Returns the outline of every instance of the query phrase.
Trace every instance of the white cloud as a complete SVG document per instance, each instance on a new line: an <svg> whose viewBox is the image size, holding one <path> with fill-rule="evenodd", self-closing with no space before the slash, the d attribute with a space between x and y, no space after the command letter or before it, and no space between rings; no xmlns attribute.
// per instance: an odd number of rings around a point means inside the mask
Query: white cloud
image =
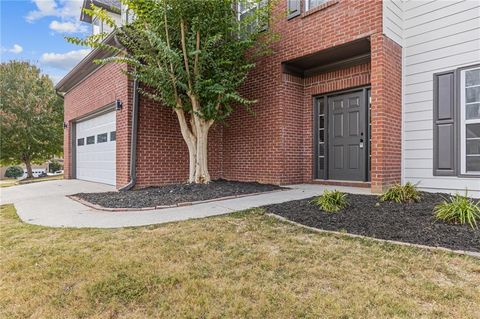
<svg viewBox="0 0 480 319"><path fill-rule="evenodd" d="M87 28L86 25L79 21L83 0L31 0L36 6L36 10L30 11L25 18L28 22L32 23L39 19L46 17L57 17L60 21L56 20L52 21L49 26L51 30L61 33L69 33L86 32Z"/></svg>
<svg viewBox="0 0 480 319"><path fill-rule="evenodd" d="M74 67L77 63L87 55L91 51L88 49L83 49L79 50L70 51L65 53L43 53L40 59L41 65L48 67L65 70L69 70Z"/></svg>
<svg viewBox="0 0 480 319"><path fill-rule="evenodd" d="M37 9L33 11L30 11L26 17L27 22L32 22L43 17L50 16L56 16L59 12L56 1L54 0L32 0L32 2L36 5Z"/></svg>
<svg viewBox="0 0 480 319"><path fill-rule="evenodd" d="M23 52L23 47L18 44L14 44L11 48L1 48L1 52L9 52L14 54L18 54L22 52Z"/></svg>
<svg viewBox="0 0 480 319"><path fill-rule="evenodd" d="M14 44L12 48L9 50L11 53L18 54L22 52L23 52L23 47L17 44Z"/></svg>
<svg viewBox="0 0 480 319"><path fill-rule="evenodd" d="M49 24L49 28L54 31L60 33L73 33L86 32L87 30L86 26L78 22L77 23L71 22L62 22L55 20L54 20Z"/></svg>
<svg viewBox="0 0 480 319"><path fill-rule="evenodd" d="M50 78L54 84L55 86L64 76L65 75L56 74L47 74Z"/></svg>

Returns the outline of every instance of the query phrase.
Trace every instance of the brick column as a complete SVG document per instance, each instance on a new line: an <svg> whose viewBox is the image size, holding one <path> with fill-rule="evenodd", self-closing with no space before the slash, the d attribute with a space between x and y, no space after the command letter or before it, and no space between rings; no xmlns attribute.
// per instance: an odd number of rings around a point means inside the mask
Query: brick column
<svg viewBox="0 0 480 319"><path fill-rule="evenodd" d="M371 111L372 131L371 142L372 146L371 179L371 186L372 192L382 192L391 185L395 183L399 183L401 179L401 152L402 108L402 48L397 43L380 33L371 36L371 90L372 102Z"/></svg>
<svg viewBox="0 0 480 319"><path fill-rule="evenodd" d="M70 133L72 128L71 127L72 123L70 122L64 117L64 123L68 123L68 127L64 129L64 144L63 148L64 152L64 178L66 179L70 179L72 178L71 161L71 138Z"/></svg>

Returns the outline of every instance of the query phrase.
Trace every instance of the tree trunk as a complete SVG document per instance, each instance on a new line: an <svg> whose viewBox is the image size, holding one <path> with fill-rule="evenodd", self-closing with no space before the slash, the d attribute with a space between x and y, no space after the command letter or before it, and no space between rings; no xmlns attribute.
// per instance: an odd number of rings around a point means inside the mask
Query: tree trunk
<svg viewBox="0 0 480 319"><path fill-rule="evenodd" d="M26 166L27 172L27 178L33 178L33 174L32 167L30 160L31 159L25 159L24 162Z"/></svg>
<svg viewBox="0 0 480 319"><path fill-rule="evenodd" d="M186 142L189 153L189 183L201 183L205 184L210 182L211 178L208 169L208 133L213 121L207 121L195 115L191 114L190 127L187 123L184 111L180 109L175 109L181 130L182 136Z"/></svg>
<svg viewBox="0 0 480 319"><path fill-rule="evenodd" d="M207 183L211 181L210 175L208 171L208 137L209 127L208 123L204 123L199 127L197 129L196 149L195 164L195 168L194 183Z"/></svg>

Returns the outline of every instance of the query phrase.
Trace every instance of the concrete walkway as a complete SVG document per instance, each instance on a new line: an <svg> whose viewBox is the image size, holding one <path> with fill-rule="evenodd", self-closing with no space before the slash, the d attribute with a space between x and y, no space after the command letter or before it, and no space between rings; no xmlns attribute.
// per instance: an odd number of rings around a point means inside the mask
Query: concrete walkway
<svg viewBox="0 0 480 319"><path fill-rule="evenodd" d="M348 187L337 187L305 184L299 185L291 185L289 190L201 204L196 205L148 211L108 212L92 209L65 196L81 192L95 192L114 191L113 186L77 180L58 180L30 184L0 189L0 200L2 204L11 203L15 205L18 214L23 221L32 224L54 227L97 228L112 228L158 224L219 215L270 204L306 198L320 194L326 189L336 189L347 192L369 194L371 190L367 189Z"/></svg>

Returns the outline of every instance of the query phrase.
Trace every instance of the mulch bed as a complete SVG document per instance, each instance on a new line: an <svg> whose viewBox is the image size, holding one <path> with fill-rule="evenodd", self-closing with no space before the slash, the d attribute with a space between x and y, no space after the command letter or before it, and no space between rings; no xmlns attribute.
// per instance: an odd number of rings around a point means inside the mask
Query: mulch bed
<svg viewBox="0 0 480 319"><path fill-rule="evenodd" d="M433 211L435 205L443 201L448 195L442 194L422 193L422 200L418 203L399 204L392 202L385 202L379 203L378 196L366 195L348 194L349 207L338 213L326 213L317 206L309 202L314 198L305 199L265 206L266 211L304 225L320 229L343 232L377 238L438 247L443 247L458 250L480 252L480 229L473 229L468 225L461 225L449 224L435 219Z"/></svg>
<svg viewBox="0 0 480 319"><path fill-rule="evenodd" d="M109 208L137 208L173 205L214 199L218 198L281 190L286 188L275 185L256 183L258 182L243 182L220 180L213 181L208 184L180 184L168 185L157 187L152 187L136 190L116 192L90 193L81 193L73 195L74 196L94 204Z"/></svg>

